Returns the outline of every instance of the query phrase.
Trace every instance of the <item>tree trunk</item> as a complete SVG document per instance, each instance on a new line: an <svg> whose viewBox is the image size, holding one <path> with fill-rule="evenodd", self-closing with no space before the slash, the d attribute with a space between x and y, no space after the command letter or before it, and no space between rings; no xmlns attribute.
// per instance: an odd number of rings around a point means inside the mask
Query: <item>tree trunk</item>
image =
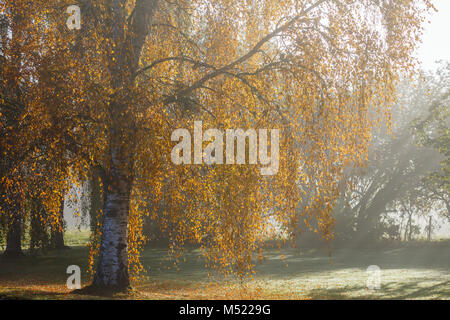
<svg viewBox="0 0 450 320"><path fill-rule="evenodd" d="M5 92L14 101L21 102L21 92L19 84L20 75L21 57L21 46L18 34L23 17L20 13L13 9L10 16L11 20L10 28L7 28L11 36L12 52L11 60L13 68L11 72L12 77L2 78L3 88L10 89ZM22 217L18 209L22 208L17 203L11 207L13 213L9 222L7 237L7 244L3 257L18 257L23 255L21 246L22 224ZM2 160L5 161L2 165L2 175L11 168L11 158L5 157L6 153L2 153ZM16 111L6 117L9 126L16 126L18 115ZM20 112L25 111L21 109Z"/></svg>
<svg viewBox="0 0 450 320"><path fill-rule="evenodd" d="M93 282L93 286L103 288L107 288L112 291L122 291L128 289L130 285L128 269L128 217L132 180L126 174L127 171L122 168L123 163L117 155L117 151L112 151L111 158L112 162L110 172L106 175L107 185L103 211L102 234L99 260Z"/></svg>
<svg viewBox="0 0 450 320"><path fill-rule="evenodd" d="M20 214L17 213L13 215L11 223L8 230L7 237L7 242L6 249L3 255L6 257L18 257L23 256L23 252L21 246L22 224L21 218Z"/></svg>
<svg viewBox="0 0 450 320"><path fill-rule="evenodd" d="M408 225L409 226L408 241L411 241L412 239L412 212L409 216L409 220Z"/></svg>
<svg viewBox="0 0 450 320"><path fill-rule="evenodd" d="M409 214L408 212L407 222L406 220L404 235L404 241L405 243L408 239L409 224L410 218Z"/></svg>
<svg viewBox="0 0 450 320"><path fill-rule="evenodd" d="M32 210L30 220L30 241L29 252L34 255L38 253L39 250L43 251L47 250L50 246L50 241L46 224L43 224L41 218L46 216L46 212L41 203L40 200L34 199L32 201Z"/></svg>
<svg viewBox="0 0 450 320"><path fill-rule="evenodd" d="M134 94L132 89L135 85L135 73L138 68L142 49L149 30L152 18L157 6L158 0L136 0L131 16L127 19L126 9L121 0L113 0L108 9L110 14L111 30L106 34L115 48L107 53L109 61L108 66L112 76L111 85L115 92L110 102L111 123L109 128L108 159L108 164L104 169L106 187L104 195L102 230L99 261L97 267L92 286L106 289L110 291L120 291L130 288L130 283L128 269L128 219L131 191L133 183L133 158L134 146L136 137L133 130L134 124L131 114L132 107L130 99Z"/></svg>
<svg viewBox="0 0 450 320"><path fill-rule="evenodd" d="M97 227L101 219L102 208L104 204L105 184L105 177L102 175L101 168L97 167L92 168L91 178L89 184L89 210L90 230L94 235L97 231Z"/></svg>
<svg viewBox="0 0 450 320"><path fill-rule="evenodd" d="M65 200L63 196L60 205L60 209L59 226L57 226L53 231L52 229L51 238L51 244L54 249L63 249L68 248L65 246L64 239L64 206Z"/></svg>

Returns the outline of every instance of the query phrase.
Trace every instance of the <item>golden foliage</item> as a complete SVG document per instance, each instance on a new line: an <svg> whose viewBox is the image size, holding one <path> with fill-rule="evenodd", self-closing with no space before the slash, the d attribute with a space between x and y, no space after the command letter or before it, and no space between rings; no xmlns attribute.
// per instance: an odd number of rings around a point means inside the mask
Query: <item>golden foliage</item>
<svg viewBox="0 0 450 320"><path fill-rule="evenodd" d="M18 41L19 48L13 44L2 50L9 62L2 62L2 79L10 79L2 85L2 102L8 97L6 90L21 81L27 82L21 102L23 109L22 126L14 128L2 140L2 150L15 160L24 151L27 157L1 178L3 185L26 194L30 191L43 198L51 213L55 209L56 201L74 182L86 180L92 167L98 165L108 171L112 132L119 132L121 151L131 159L130 175L133 187L129 216L129 268L132 275L141 272L138 249L148 240L142 229L144 218L149 217L171 236L174 253L188 241L200 243L211 264L228 273L236 270L241 276L251 273L253 254L275 230L292 236L296 231L296 223L300 218L316 219L319 231L327 241L332 239L333 221L331 211L341 188L345 187L343 167L365 165L372 126L382 121L389 123L389 107L395 98L394 85L400 74L411 72L416 64L411 56L422 30L420 26L431 3L427 0L378 1L298 0L267 1L245 0L200 0L160 1L152 19L137 68L133 67L135 53L127 43L118 42L111 34L117 32L123 41L133 30L137 1L124 1L124 6L110 10L108 1L83 1L81 30L69 32L64 26L64 1L2 1L0 10L4 15L21 15L20 31L13 31L11 42ZM194 120L202 120L205 128L280 128L280 170L276 176L261 176L255 165L197 165L175 166L170 162L170 133L177 128L192 128ZM14 49L21 53L23 67L14 69ZM99 224L91 249L93 263L101 229Z"/></svg>

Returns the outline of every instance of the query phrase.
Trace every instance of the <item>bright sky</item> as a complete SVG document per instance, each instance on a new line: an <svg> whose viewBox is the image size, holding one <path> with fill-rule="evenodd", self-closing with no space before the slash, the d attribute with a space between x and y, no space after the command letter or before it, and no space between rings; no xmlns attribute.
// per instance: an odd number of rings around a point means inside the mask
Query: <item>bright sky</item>
<svg viewBox="0 0 450 320"><path fill-rule="evenodd" d="M432 14L429 20L430 24L426 23L423 38L423 42L417 52L417 56L422 63L424 70L432 70L436 68L435 60L446 60L450 61L450 0L434 0L434 5L438 11Z"/></svg>

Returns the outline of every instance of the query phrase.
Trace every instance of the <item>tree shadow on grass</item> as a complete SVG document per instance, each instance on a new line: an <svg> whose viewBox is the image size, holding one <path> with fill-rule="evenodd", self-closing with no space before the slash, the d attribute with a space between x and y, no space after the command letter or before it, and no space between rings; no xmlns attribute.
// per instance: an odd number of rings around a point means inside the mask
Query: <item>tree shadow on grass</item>
<svg viewBox="0 0 450 320"><path fill-rule="evenodd" d="M346 299L376 299L397 300L420 299L450 299L450 281L446 281L441 283L427 286L421 286L421 280L412 282L397 284L399 283L391 283L385 284L378 290L370 290L363 286L347 286L343 288L328 288L314 289L308 292L308 296L312 299L316 299L320 300L327 299L337 300Z"/></svg>
<svg viewBox="0 0 450 320"><path fill-rule="evenodd" d="M415 282L404 283L406 284L397 285L393 283L388 284L382 288L393 296L393 299L450 299L450 281L446 281L432 285L426 286L421 286L422 281L413 281Z"/></svg>

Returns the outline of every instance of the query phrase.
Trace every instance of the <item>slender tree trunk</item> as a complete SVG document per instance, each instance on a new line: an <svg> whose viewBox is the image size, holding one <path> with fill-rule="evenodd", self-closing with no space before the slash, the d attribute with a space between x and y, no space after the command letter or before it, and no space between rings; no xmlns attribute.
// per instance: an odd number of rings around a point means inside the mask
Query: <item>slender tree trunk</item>
<svg viewBox="0 0 450 320"><path fill-rule="evenodd" d="M404 241L405 243L408 239L409 226L410 216L408 212L407 222L406 220L404 235Z"/></svg>
<svg viewBox="0 0 450 320"><path fill-rule="evenodd" d="M20 214L17 213L13 215L11 223L8 230L7 237L7 242L5 251L3 255L6 257L18 257L23 256L23 253L21 245L22 225L22 220Z"/></svg>
<svg viewBox="0 0 450 320"><path fill-rule="evenodd" d="M60 209L59 214L60 212L59 222L59 226L57 226L53 231L52 229L51 238L51 244L53 248L57 249L61 249L68 248L65 246L64 239L64 205L65 201L64 197L62 197L60 205Z"/></svg>
<svg viewBox="0 0 450 320"><path fill-rule="evenodd" d="M104 203L105 185L105 178L106 177L102 176L101 168L97 167L92 168L91 178L89 184L89 211L90 229L93 234L97 231L97 224L101 221L101 217L102 207Z"/></svg>
<svg viewBox="0 0 450 320"><path fill-rule="evenodd" d="M23 20L23 16L13 7L11 14L11 24L8 30L11 35L12 51L13 52L12 59L14 70L11 69L13 77L7 77L7 79L2 79L4 88L9 89L7 94L9 94L12 99L17 101L21 101L21 94L20 87L16 79L19 79L21 60L21 45L18 34L20 29L21 21ZM20 206L14 205L12 207L13 212L11 218L7 235L7 243L4 255L6 257L15 257L22 256L23 254L21 246L22 224L22 218L20 212L16 209L21 209ZM15 116L6 117L11 121L11 125L15 125L16 121ZM10 166L8 162L6 168Z"/></svg>
<svg viewBox="0 0 450 320"><path fill-rule="evenodd" d="M51 244L49 236L48 231L47 225L43 223L41 218L46 216L46 212L40 200L34 199L32 201L32 208L30 220L30 245L29 250L31 254L38 254L39 250L44 251L50 248Z"/></svg>
<svg viewBox="0 0 450 320"><path fill-rule="evenodd" d="M408 241L411 241L412 239L412 212L409 216L409 220L408 225L409 226Z"/></svg>

